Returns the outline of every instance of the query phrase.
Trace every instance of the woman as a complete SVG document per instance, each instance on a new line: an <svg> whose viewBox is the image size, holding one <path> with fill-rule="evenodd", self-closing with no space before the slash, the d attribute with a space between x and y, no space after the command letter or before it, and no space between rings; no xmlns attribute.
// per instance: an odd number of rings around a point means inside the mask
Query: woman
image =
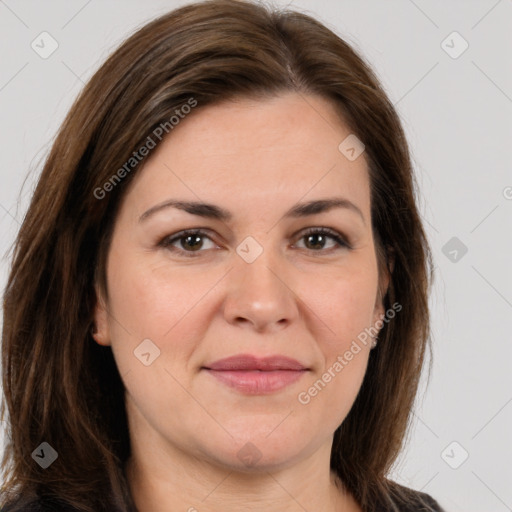
<svg viewBox="0 0 512 512"><path fill-rule="evenodd" d="M414 198L414 183L407 145L398 116L369 67L344 41L311 17L233 0L215 0L182 7L146 25L121 45L86 85L64 122L45 165L18 237L4 298L3 377L9 441L4 458L3 510L160 511L274 510L371 511L441 510L433 498L391 482L386 476L402 445L429 339L428 295L431 257Z"/></svg>

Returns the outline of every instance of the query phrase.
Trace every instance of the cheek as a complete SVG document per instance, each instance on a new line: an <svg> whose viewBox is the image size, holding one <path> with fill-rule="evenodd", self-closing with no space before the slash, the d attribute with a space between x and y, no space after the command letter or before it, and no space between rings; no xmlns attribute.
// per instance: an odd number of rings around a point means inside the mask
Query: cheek
<svg viewBox="0 0 512 512"><path fill-rule="evenodd" d="M297 397L298 401L310 417L317 416L325 422L324 428L329 432L333 432L341 424L348 414L357 396L365 374L368 360L368 349L362 348L360 352L354 355L350 362L340 355L340 359L328 365L323 373L310 383L309 387L305 388Z"/></svg>
<svg viewBox="0 0 512 512"><path fill-rule="evenodd" d="M177 269L171 272L164 263L157 266L148 264L143 254L141 257L124 258L118 257L115 264L111 266L109 283L110 289L112 313L116 320L123 321L127 330L135 338L153 337L160 340L181 321L204 294L205 283L210 280L204 275L202 281L186 278L186 269Z"/></svg>
<svg viewBox="0 0 512 512"><path fill-rule="evenodd" d="M303 297L309 308L317 314L316 327L317 331L315 337L324 362L323 367L311 377L303 391L302 400L299 396L299 402L310 407L310 412L317 411L319 415L326 410L332 411L330 419L334 428L339 425L348 412L356 397L364 377L370 352L370 338L367 333L372 324L378 284L378 275L375 261L370 257L365 265L353 266L330 276L318 277L314 280L317 286L305 283Z"/></svg>
<svg viewBox="0 0 512 512"><path fill-rule="evenodd" d="M324 325L326 336L319 336L318 340L323 340L327 348L334 352L344 351L346 346L362 332L371 325L375 308L378 280L376 268L372 263L367 265L343 269L339 272L324 276L320 275L309 278L304 284L301 296L308 306L318 317Z"/></svg>
<svg viewBox="0 0 512 512"><path fill-rule="evenodd" d="M367 273L351 274L334 281L336 286L332 285L333 281L327 282L322 286L316 286L316 293L308 293L308 306L317 313L321 321L317 321L317 332L315 336L323 363L322 367L317 369L305 383L297 397L297 401L309 416L323 418L324 423L322 427L329 432L334 431L343 421L349 412L356 398L365 375L370 351L370 338L364 333L371 325L377 287L376 278L370 278L372 271Z"/></svg>
<svg viewBox="0 0 512 512"><path fill-rule="evenodd" d="M112 347L121 375L133 370L140 372L140 363L134 356L134 352L143 340L150 339L160 349L160 356L151 367L163 366L170 369L178 376L186 373L190 360L215 312L212 302L213 289L226 272L225 269L198 270L191 267L174 268L164 259L155 264L148 261L147 255L135 255L129 257L113 250L112 264L109 269L110 321Z"/></svg>

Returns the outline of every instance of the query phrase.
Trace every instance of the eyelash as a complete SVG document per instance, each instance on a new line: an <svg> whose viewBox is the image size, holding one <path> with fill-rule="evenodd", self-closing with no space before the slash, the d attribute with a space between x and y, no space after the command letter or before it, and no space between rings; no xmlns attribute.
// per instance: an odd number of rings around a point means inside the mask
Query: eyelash
<svg viewBox="0 0 512 512"><path fill-rule="evenodd" d="M173 235L164 237L158 244L158 246L163 247L174 253L180 253L185 257L193 258L198 256L205 250L193 251L186 251L172 246L173 243L189 236L199 236L209 238L211 241L211 238L206 231L199 229L187 229ZM299 239L300 240L309 235L316 234L327 236L335 241L338 245L338 247L327 250L321 250L305 249L308 251L315 253L330 253L333 249L337 250L343 248L348 249L352 248L348 242L337 232L329 228L317 227L312 228L308 228Z"/></svg>

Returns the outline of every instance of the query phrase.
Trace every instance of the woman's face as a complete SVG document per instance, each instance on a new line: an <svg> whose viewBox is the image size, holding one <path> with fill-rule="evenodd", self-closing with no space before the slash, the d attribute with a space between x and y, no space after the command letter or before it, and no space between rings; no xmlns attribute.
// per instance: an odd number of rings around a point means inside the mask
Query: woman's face
<svg viewBox="0 0 512 512"><path fill-rule="evenodd" d="M333 434L349 412L363 380L371 347L356 340L384 313L378 298L379 283L375 247L371 229L369 176L364 154L351 138L338 147L351 133L335 114L332 106L320 97L289 94L263 101L242 100L198 109L183 120L151 155L126 192L116 222L107 263L108 304L101 300L96 311L97 343L110 345L126 388L126 402L131 435L140 455L150 449L155 457L191 457L223 467L240 469L284 467L330 448ZM171 201L211 205L188 207L159 206ZM340 201L335 207L323 208L321 201ZM200 234L178 235L182 230L199 230ZM285 362L272 357L294 359L296 367ZM237 355L229 364L214 363ZM307 234L311 227L324 232ZM387 287L387 275L380 284Z"/></svg>

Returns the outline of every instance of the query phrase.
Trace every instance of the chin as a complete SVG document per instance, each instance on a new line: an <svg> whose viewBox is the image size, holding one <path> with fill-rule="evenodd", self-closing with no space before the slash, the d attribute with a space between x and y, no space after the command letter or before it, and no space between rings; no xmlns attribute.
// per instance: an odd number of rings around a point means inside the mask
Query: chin
<svg viewBox="0 0 512 512"><path fill-rule="evenodd" d="M245 435L231 437L227 435L221 440L211 439L212 445L205 448L203 452L218 465L230 470L245 473L249 473L269 471L275 471L279 469L284 469L292 465L306 455L308 442L304 437L299 438L301 442L294 442L295 437L290 435L289 431L283 430L279 436L276 430L269 435L269 430L264 433L251 435L246 430ZM315 443L309 443L313 453Z"/></svg>

